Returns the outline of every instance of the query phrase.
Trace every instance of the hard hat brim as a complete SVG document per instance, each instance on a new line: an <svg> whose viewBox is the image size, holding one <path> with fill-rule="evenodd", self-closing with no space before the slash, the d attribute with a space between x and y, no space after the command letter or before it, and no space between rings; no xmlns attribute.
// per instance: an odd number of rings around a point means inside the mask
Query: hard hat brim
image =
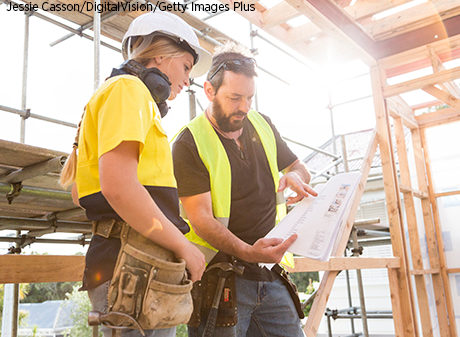
<svg viewBox="0 0 460 337"><path fill-rule="evenodd" d="M130 38L136 36L147 36L151 34L158 33L171 36L173 38L178 38L186 42L189 47L195 51L198 56L198 60L190 73L190 77L195 78L204 75L208 70L212 62L212 57L210 53L199 44L198 38L191 26L178 16L168 12L157 11L144 14L133 20L124 36L122 43L122 54L125 61L131 56L128 56L128 48L127 44Z"/></svg>
<svg viewBox="0 0 460 337"><path fill-rule="evenodd" d="M198 55L198 62L195 64L190 73L190 77L192 78L196 78L205 75L209 69L212 63L212 56L207 50L200 46L191 46L195 51Z"/></svg>

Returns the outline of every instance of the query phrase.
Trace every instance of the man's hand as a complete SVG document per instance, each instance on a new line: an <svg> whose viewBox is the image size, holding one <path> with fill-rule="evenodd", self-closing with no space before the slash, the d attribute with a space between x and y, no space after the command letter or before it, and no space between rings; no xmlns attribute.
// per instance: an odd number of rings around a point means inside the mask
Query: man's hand
<svg viewBox="0 0 460 337"><path fill-rule="evenodd" d="M279 263L283 257L283 256L286 251L298 237L294 234L284 241L280 238L262 238L256 241L253 245L248 247L248 250L244 254L243 260L248 262L257 263Z"/></svg>
<svg viewBox="0 0 460 337"><path fill-rule="evenodd" d="M288 187L298 195L293 197L289 197L287 204L289 205L301 201L304 197L308 197L309 195L316 196L318 195L309 185L304 182L296 172L292 171L287 173L280 179L279 184L278 192L284 191Z"/></svg>

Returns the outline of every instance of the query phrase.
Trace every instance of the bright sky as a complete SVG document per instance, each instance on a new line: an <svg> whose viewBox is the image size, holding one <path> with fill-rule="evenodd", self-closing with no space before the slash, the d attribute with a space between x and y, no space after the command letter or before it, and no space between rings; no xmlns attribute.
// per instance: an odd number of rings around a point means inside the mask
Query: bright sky
<svg viewBox="0 0 460 337"><path fill-rule="evenodd" d="M328 108L328 92L325 84L367 73L369 68L358 60L347 64L335 64L332 54L330 65L315 72L262 40L255 37L254 47L258 49L257 61L260 66L286 81L288 85L259 70L258 89L258 109L272 119L282 135L307 145L320 146L331 137L330 115ZM32 16L30 22L29 57L26 107L33 113L78 124L83 108L93 92L93 41L75 36L53 47L49 44L67 34L68 31ZM24 14L17 12L6 12L6 5L0 5L0 65L0 105L21 109L21 105L24 34ZM75 136L75 129L28 118L26 125L26 144L69 152ZM375 124L372 98L368 98L350 104L340 105L334 109L335 135L373 128ZM251 47L249 23L233 11L207 20L209 24L247 46ZM331 86L332 105L371 95L370 79L368 75ZM170 138L188 121L188 95L184 91L171 105L171 110L163 121ZM20 116L0 110L0 139L19 142L20 132ZM121 55L107 48L101 47L101 82L109 75L112 68L122 63ZM259 29L259 33L305 63L309 61ZM301 159L311 152L298 145L288 144ZM207 100L200 88L194 86L199 103L206 108ZM73 28L79 28L69 22L61 20ZM197 79L197 83L203 84L203 77ZM37 244L33 250L41 250ZM117 43L110 41L110 43L119 47Z"/></svg>

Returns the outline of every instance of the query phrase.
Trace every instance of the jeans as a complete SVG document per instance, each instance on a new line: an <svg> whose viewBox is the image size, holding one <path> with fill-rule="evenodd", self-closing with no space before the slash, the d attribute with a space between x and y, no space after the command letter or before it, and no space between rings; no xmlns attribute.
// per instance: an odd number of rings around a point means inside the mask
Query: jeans
<svg viewBox="0 0 460 337"><path fill-rule="evenodd" d="M236 326L230 327L216 327L213 336L220 337L303 337L305 336L301 327L301 323L293 302L286 287L279 279L272 282L260 282L243 279L237 276L236 279L237 303L237 310L238 322ZM198 328L188 327L188 333L189 337L201 337L206 323L205 317Z"/></svg>
<svg viewBox="0 0 460 337"><path fill-rule="evenodd" d="M88 295L92 304L92 311L98 311L102 313L106 313L108 306L108 289L111 281L108 281L95 288L88 291ZM151 330L144 330L145 336L148 337L175 337L176 331L176 327L171 328ZM138 330L132 329L121 330L121 337L141 337L142 335ZM103 334L103 337L112 337L112 329L109 328L101 324L100 330Z"/></svg>

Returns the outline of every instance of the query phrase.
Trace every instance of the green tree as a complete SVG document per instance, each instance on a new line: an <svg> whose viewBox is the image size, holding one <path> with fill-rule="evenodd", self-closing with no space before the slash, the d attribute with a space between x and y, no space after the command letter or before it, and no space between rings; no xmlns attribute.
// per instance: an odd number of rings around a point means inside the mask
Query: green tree
<svg viewBox="0 0 460 337"><path fill-rule="evenodd" d="M178 326L177 325L176 332L176 337L187 337L188 335L187 329L187 325L186 324L182 324Z"/></svg>
<svg viewBox="0 0 460 337"><path fill-rule="evenodd" d="M73 288L78 282L53 282L51 283L34 283L28 285L27 294L21 301L21 303L41 303L45 301L52 300L66 300L66 294L72 292Z"/></svg>
<svg viewBox="0 0 460 337"><path fill-rule="evenodd" d="M80 282L74 286L71 292L67 294L67 298L65 301L64 305L69 305L73 301L74 305L71 312L71 318L74 324L74 325L70 330L66 331L65 335L71 337L92 337L92 327L88 326L87 320L89 311L91 311L91 303L88 296L86 291L78 291L82 283ZM101 332L99 332L99 336L103 336Z"/></svg>
<svg viewBox="0 0 460 337"><path fill-rule="evenodd" d="M310 283L310 278L312 282L315 281L319 281L319 273L317 272L300 272L298 273L290 273L289 275L294 283L295 283L299 292L308 293L307 289Z"/></svg>

